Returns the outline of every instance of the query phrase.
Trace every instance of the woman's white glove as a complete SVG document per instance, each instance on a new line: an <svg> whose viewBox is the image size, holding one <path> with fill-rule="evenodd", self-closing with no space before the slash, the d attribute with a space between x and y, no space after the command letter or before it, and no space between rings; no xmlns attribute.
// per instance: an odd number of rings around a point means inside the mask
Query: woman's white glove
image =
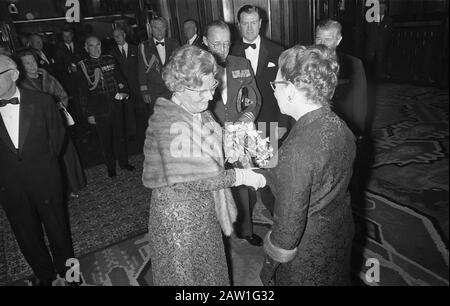
<svg viewBox="0 0 450 306"><path fill-rule="evenodd" d="M261 174L257 173L250 169L241 169L235 168L236 176L236 181L233 186L237 186L244 185L252 187L257 190L258 189L263 187L266 185L266 181L265 177Z"/></svg>

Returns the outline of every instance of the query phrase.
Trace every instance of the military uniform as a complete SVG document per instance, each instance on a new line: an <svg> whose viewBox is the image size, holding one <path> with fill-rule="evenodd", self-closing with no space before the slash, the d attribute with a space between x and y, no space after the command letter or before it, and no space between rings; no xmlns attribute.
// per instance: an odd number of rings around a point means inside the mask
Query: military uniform
<svg viewBox="0 0 450 306"><path fill-rule="evenodd" d="M210 105L211 110L220 124L224 125L228 122L234 123L239 121L244 122L254 122L258 115L261 107L261 96L254 77L250 62L245 58L229 55L226 60L226 71L220 71L217 77L220 83L220 85ZM240 203L238 206L238 218L236 225L237 235L241 237L253 237L253 231L251 215L256 199L255 192L249 190L248 186L241 186L232 188L233 195L236 201Z"/></svg>
<svg viewBox="0 0 450 306"><path fill-rule="evenodd" d="M124 167L128 165L125 131L124 114L124 102L115 99L115 95L120 92L124 93L129 92L127 88L119 88L119 84L126 84L124 76L121 73L119 67L112 55L102 55L97 59L90 57L79 62L80 68L86 79L87 90L87 97L82 105L85 113L88 117L94 116L96 123L96 127L104 157L108 170L108 174L115 174L116 163L116 159L118 159L120 167Z"/></svg>
<svg viewBox="0 0 450 306"><path fill-rule="evenodd" d="M165 58L163 62L158 52L154 39L147 40L139 45L138 56L139 81L140 85L141 95L150 95L152 102L150 108L150 116L153 108L152 106L158 97L163 97L170 100L172 94L166 86L161 76L163 67L169 62L170 57L175 49L179 47L178 41L170 38L164 38Z"/></svg>

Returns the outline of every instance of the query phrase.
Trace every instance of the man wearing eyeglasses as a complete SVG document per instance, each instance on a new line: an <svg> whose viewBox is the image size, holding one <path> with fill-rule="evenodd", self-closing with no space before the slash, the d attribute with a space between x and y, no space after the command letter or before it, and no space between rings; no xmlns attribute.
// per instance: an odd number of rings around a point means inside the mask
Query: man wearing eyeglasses
<svg viewBox="0 0 450 306"><path fill-rule="evenodd" d="M207 25L203 41L210 51L215 57L220 67L217 76L219 83L219 88L214 96L213 103L209 104L219 123L224 125L228 122L254 122L258 115L261 105L261 96L257 86L251 64L247 59L240 57L229 55L231 34L228 25L224 22L220 20L216 20ZM238 212L237 231L238 237L244 238L250 243L258 246L262 245L262 239L254 233L251 218L252 207L255 202L255 194L246 187L240 187L231 188L235 197L241 205L238 205L239 213Z"/></svg>
<svg viewBox="0 0 450 306"><path fill-rule="evenodd" d="M0 202L5 212L22 253L42 286L51 286L58 272L61 277L65 277L66 260L74 257L69 224L63 202L62 181L58 159L65 137L65 130L58 109L52 97L43 93L17 88L16 84L19 74L16 64L8 57L0 54ZM43 228L50 243L51 256L45 243Z"/></svg>
<svg viewBox="0 0 450 306"><path fill-rule="evenodd" d="M141 93L145 102L150 105L150 116L153 111L153 106L152 106L158 97L162 97L170 99L171 93L165 85L161 77L162 69L166 64L172 54L172 52L180 46L179 42L174 39L166 37L168 25L167 20L162 17L156 17L151 20L152 38L140 44L138 52L139 54L138 58L139 80Z"/></svg>

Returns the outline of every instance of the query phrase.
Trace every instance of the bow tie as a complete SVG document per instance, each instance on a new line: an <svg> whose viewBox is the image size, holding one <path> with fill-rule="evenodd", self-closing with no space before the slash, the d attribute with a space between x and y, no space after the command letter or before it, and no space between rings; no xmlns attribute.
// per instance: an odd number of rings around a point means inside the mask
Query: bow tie
<svg viewBox="0 0 450 306"><path fill-rule="evenodd" d="M256 49L256 43L245 43L244 41L243 45L245 50L246 49L250 47L253 49Z"/></svg>
<svg viewBox="0 0 450 306"><path fill-rule="evenodd" d="M156 41L155 44L156 46L160 45L163 46L166 44L164 42Z"/></svg>
<svg viewBox="0 0 450 306"><path fill-rule="evenodd" d="M7 105L7 104L11 104L15 105L19 104L19 99L16 97L10 99L9 100L7 99L0 99L0 107L3 107Z"/></svg>

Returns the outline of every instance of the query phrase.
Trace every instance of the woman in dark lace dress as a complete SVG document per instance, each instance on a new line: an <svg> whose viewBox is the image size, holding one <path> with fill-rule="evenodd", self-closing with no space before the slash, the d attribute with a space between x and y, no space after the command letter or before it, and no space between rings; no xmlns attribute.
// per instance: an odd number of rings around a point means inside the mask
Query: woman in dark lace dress
<svg viewBox="0 0 450 306"><path fill-rule="evenodd" d="M265 186L265 177L248 169L224 170L224 163L221 140L222 136L221 128L207 109L218 83L214 77L217 70L216 62L211 54L195 46L184 46L175 52L163 72L163 78L167 86L174 94L170 100L160 98L156 100L153 114L149 121L144 148L145 159L144 163L143 182L145 186L152 189L149 224L150 255L152 262L153 281L155 285L172 285L185 286L202 285L221 286L230 284L221 230L228 236L232 233L233 223L236 218L236 208L229 187L245 184L257 188Z"/></svg>
<svg viewBox="0 0 450 306"><path fill-rule="evenodd" d="M297 46L285 51L280 57L277 79L271 83L281 111L297 120L288 137L279 151L277 164L265 173L267 181L276 198L273 228L265 237L264 248L268 256L261 272L261 278L264 284L287 285L346 285L350 283L350 258L352 241L354 230L348 186L352 173L352 167L355 154L355 138L344 122L330 110L329 102L336 86L339 66L327 48L320 45L307 47Z"/></svg>

